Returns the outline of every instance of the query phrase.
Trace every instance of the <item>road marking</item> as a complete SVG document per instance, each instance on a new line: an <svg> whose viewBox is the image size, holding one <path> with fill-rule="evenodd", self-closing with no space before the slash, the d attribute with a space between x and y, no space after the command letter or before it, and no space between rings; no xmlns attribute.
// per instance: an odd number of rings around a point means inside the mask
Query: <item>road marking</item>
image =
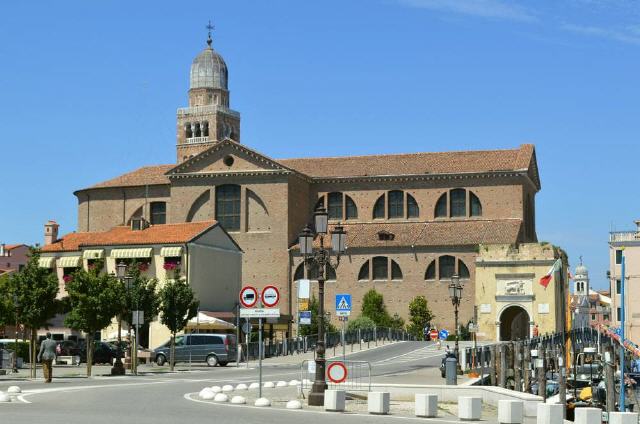
<svg viewBox="0 0 640 424"><path fill-rule="evenodd" d="M291 409L268 407L259 407L247 404L241 405L226 403L217 403L194 398L191 396L197 396L197 393L186 393L182 397L189 401L216 406L258 409L264 411L280 412L303 413L323 414L336 416L336 412L320 411L316 410L302 409L295 410ZM425 422L434 421L438 423L448 423L459 424L459 420L449 420L436 417L437 418L427 418L403 416L391 415L381 415L367 414L356 412L350 412L348 411L343 413L344 416L354 416L365 417L368 419L382 419L411 420Z"/></svg>

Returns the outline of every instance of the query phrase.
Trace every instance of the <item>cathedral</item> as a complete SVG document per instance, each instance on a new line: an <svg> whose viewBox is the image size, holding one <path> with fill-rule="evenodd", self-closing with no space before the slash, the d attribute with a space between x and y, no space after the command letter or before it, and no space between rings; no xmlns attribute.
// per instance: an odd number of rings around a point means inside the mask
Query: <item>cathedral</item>
<svg viewBox="0 0 640 424"><path fill-rule="evenodd" d="M251 140L241 140L241 114L231 108L228 68L222 56L214 49L210 35L206 46L191 63L187 107L177 108L176 163L140 168L75 192L78 202L78 232L103 232L122 225L154 225L215 221L221 225L242 250L242 284L260 288L270 284L280 287L280 321L270 323L272 330L291 335L296 317L296 281L308 277L314 290L314 272L305 270L297 245L298 235L313 218L313 211L320 205L328 210L330 225L342 224L347 234L346 252L337 268L326 270L325 311L331 311L331 320L338 322L333 307L335 293L351 293L353 300L353 318L359 314L363 294L372 288L383 294L388 313L408 319L408 304L416 295L426 296L438 327L453 329L453 312L447 289L453 275L458 275L463 285L460 319L465 325L473 315L476 259L480 245L536 242L535 200L540 184L534 146L526 144L506 150L464 151L356 156L275 159L251 148Z"/></svg>

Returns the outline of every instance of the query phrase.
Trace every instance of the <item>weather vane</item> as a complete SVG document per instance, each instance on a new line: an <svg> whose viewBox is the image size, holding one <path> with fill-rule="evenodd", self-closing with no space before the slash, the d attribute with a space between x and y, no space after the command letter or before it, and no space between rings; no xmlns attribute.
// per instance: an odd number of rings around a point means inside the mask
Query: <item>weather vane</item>
<svg viewBox="0 0 640 424"><path fill-rule="evenodd" d="M210 19L206 27L208 30L208 36L207 43L210 47L212 43L211 32L215 27L212 25Z"/></svg>

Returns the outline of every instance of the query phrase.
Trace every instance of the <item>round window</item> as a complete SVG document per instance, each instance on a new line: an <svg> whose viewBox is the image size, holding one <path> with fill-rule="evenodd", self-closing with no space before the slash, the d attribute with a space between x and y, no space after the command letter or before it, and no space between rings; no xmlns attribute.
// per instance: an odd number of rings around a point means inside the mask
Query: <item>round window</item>
<svg viewBox="0 0 640 424"><path fill-rule="evenodd" d="M223 163L227 166L232 166L234 162L234 158L232 156L228 155L225 158L224 156Z"/></svg>

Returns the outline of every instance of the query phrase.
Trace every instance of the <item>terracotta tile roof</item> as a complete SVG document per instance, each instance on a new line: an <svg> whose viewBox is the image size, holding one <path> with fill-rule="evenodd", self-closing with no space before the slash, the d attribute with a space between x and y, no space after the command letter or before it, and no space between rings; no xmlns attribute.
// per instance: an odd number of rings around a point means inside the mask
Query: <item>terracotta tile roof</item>
<svg viewBox="0 0 640 424"><path fill-rule="evenodd" d="M475 151L439 152L335 157L315 157L292 159L274 159L277 163L313 178L331 178L402 175L452 174L528 170L532 163L535 168L534 145L525 144L516 149ZM115 178L97 184L88 188L98 188L168 184L170 179L164 174L177 166L174 164L143 167ZM532 177L537 180L537 170L531 170ZM538 185L539 181L533 181Z"/></svg>
<svg viewBox="0 0 640 424"><path fill-rule="evenodd" d="M27 245L23 244L6 244L4 248L6 252L22 246L28 247Z"/></svg>
<svg viewBox="0 0 640 424"><path fill-rule="evenodd" d="M403 247L414 246L452 246L486 244L515 243L519 241L521 231L522 221L518 219L506 219L502 220L433 221L427 222L369 223L341 224L347 233L347 248ZM379 232L385 232L393 235L392 240L380 240ZM325 246L330 247L330 237L325 237ZM316 238L315 244L319 247L319 240ZM297 248L297 240L294 247Z"/></svg>
<svg viewBox="0 0 640 424"><path fill-rule="evenodd" d="M403 175L476 173L498 171L528 170L534 151L533 145L522 145L518 149L502 150L472 151L399 154L318 158L283 159L278 162L301 173L314 177L350 177Z"/></svg>
<svg viewBox="0 0 640 424"><path fill-rule="evenodd" d="M135 231L127 226L119 226L104 232L76 232L67 234L54 243L43 247L42 252L52 252L79 251L81 247L96 246L148 245L153 244L170 244L185 243L191 240L204 231L216 225L217 221L202 221L187 223L175 224L155 225L143 230Z"/></svg>
<svg viewBox="0 0 640 424"><path fill-rule="evenodd" d="M114 178L94 185L88 188L124 187L129 186L157 185L160 184L169 184L169 180L164 174L176 165L171 164L169 165L162 165L146 166L124 174Z"/></svg>

